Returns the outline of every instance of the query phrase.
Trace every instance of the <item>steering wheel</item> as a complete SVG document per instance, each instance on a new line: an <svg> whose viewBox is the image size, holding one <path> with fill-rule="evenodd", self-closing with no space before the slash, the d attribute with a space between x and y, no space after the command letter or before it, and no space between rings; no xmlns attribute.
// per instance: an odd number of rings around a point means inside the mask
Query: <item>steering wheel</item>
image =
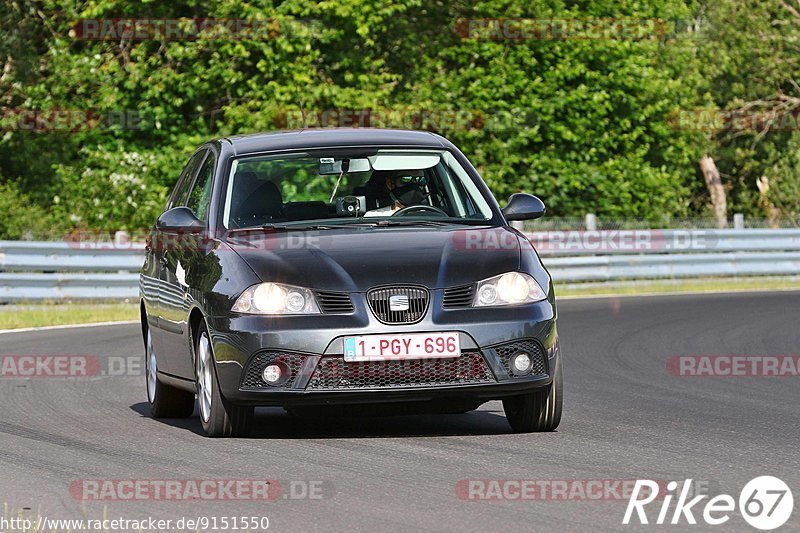
<svg viewBox="0 0 800 533"><path fill-rule="evenodd" d="M395 212L392 216L405 216L419 212L426 212L438 215L439 216L450 217L447 213L441 209L437 207L428 205L421 204L419 205L407 206L400 209Z"/></svg>

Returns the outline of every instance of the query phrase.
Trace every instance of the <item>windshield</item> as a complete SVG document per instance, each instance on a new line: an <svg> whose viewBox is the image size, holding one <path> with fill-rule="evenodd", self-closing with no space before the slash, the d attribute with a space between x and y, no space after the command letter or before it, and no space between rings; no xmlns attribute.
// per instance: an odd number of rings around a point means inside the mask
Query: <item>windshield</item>
<svg viewBox="0 0 800 533"><path fill-rule="evenodd" d="M395 220L420 220L459 223L484 223L494 217L488 203L466 171L449 151L426 151L362 150L350 153L339 150L241 158L234 160L226 192L223 223L227 229L246 228L311 220L338 223L378 221L391 217Z"/></svg>

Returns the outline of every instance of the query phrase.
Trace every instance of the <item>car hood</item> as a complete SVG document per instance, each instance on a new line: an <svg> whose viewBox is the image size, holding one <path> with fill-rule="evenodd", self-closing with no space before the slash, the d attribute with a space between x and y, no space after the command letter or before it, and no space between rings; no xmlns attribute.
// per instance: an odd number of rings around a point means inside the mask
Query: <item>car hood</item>
<svg viewBox="0 0 800 533"><path fill-rule="evenodd" d="M261 231L244 234L231 233L226 240L262 280L302 286L321 290L363 292L373 287L391 284L414 284L434 288L452 287L469 283L520 268L520 246L516 233L506 228L424 228L409 228L353 228L297 232Z"/></svg>

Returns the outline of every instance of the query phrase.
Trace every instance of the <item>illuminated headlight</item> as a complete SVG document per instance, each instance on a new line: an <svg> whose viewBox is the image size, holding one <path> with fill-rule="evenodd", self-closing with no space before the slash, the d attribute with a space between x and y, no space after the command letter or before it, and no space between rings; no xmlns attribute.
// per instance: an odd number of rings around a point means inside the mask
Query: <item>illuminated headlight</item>
<svg viewBox="0 0 800 533"><path fill-rule="evenodd" d="M476 292L473 303L475 307L516 305L544 300L547 296L534 278L527 274L516 272L511 272L481 281Z"/></svg>
<svg viewBox="0 0 800 533"><path fill-rule="evenodd" d="M310 289L274 283L262 283L246 289L237 300L232 309L235 312L251 314L320 314L320 310Z"/></svg>

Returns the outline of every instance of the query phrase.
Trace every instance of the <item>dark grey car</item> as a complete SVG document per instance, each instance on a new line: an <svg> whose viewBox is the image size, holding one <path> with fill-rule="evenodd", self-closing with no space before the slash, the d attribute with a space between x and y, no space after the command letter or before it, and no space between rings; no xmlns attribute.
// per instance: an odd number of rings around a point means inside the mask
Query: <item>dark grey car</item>
<svg viewBox="0 0 800 533"><path fill-rule="evenodd" d="M140 284L142 328L146 349L148 399L155 417L186 417L192 415L196 394L203 428L211 436L245 435L250 429L255 406L282 406L291 412L312 411L328 405L367 404L379 412L400 406L419 411L466 412L491 399L502 399L509 422L515 431L552 431L561 419L561 360L556 324L556 305L551 279L529 241L508 222L543 216L544 204L534 196L516 193L502 210L473 166L453 144L436 134L401 130L336 129L270 133L212 140L200 147L190 159L150 236Z"/></svg>

